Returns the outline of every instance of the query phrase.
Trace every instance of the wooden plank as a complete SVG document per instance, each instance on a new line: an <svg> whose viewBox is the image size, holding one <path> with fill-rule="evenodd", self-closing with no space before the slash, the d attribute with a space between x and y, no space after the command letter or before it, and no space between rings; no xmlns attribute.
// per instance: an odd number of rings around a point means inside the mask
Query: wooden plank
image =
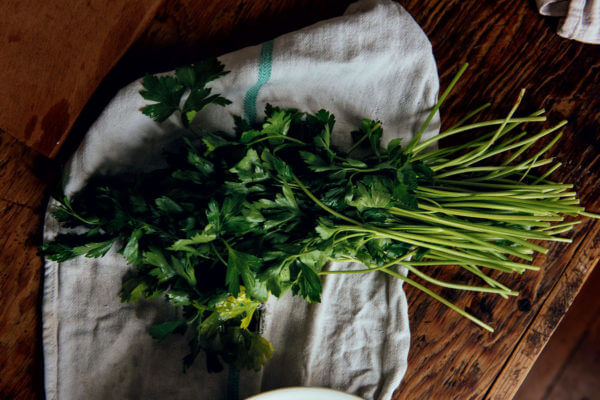
<svg viewBox="0 0 600 400"><path fill-rule="evenodd" d="M442 117L445 127L453 124L463 115L490 99L496 100L491 111L484 113L487 118L501 115L508 110L521 87L529 88L520 113L531 112L542 106L548 109L551 121L570 120L563 141L550 152L565 166L553 176L556 180L573 182L585 206L595 212L600 208L599 165L600 151L595 144L600 136L600 118L596 110L600 109L600 98L596 95L600 90L600 55L595 47L562 39L556 35L548 22L537 14L534 6L525 1L514 3L484 1L480 2L424 2L416 1L401 1L431 39L444 88L462 62L469 61L471 66L442 109ZM483 397L492 384L503 386L511 383L509 374L499 375L538 314L554 327L557 322L539 311L558 281L572 275L570 259L579 257L584 249L581 243L593 224L588 220L572 232L572 245L552 244L546 256L537 255L533 262L543 268L540 272L527 272L520 276L500 276L500 281L520 292L518 299L503 300L489 295L483 296L443 290L438 292L495 327L496 333L487 334L416 290L407 287L412 338L407 374L393 398L400 399L473 399ZM461 283L475 283L456 271L436 270L437 279L453 279ZM536 346L530 349L531 364L549 338L541 335ZM590 264L597 262L600 251L586 253ZM575 295L583 281L579 281L569 289ZM511 393L505 393L503 398L510 399ZM463 22L468 14L468 23Z"/></svg>
<svg viewBox="0 0 600 400"><path fill-rule="evenodd" d="M76 2L65 0L43 2L32 0L9 0L3 2L0 17L0 41L2 48L0 59L0 69L3 73L0 83L0 128L43 154L51 157L55 155L78 115L100 82L144 29L155 13L162 0L130 0Z"/></svg>
<svg viewBox="0 0 600 400"><path fill-rule="evenodd" d="M0 329L0 399L35 399L43 396L43 374L41 340L41 282L43 271L41 258L37 254L37 249L41 242L42 221L46 200L45 190L49 182L54 182L59 174L57 166L35 151L5 133L0 133L0 230L2 234L0 241Z"/></svg>
<svg viewBox="0 0 600 400"><path fill-rule="evenodd" d="M594 325L594 321L600 321L600 298L597 293L600 286L600 268L596 267L590 275L579 294L540 355L515 396L515 400L545 400L554 387L563 386L571 386L572 382L565 382L562 377L566 371L573 371L581 381L598 380L598 368L594 369L587 368L588 362L580 362L578 357L574 363L573 354L578 353L582 343L589 343L589 339L596 340L595 346L600 346L600 338L590 335L590 326ZM595 354L586 353L588 358L593 359Z"/></svg>
<svg viewBox="0 0 600 400"><path fill-rule="evenodd" d="M58 163L47 159L7 134L0 132L0 200L17 205L33 208L38 208L42 206L45 189L48 183L54 181L59 169Z"/></svg>
<svg viewBox="0 0 600 400"><path fill-rule="evenodd" d="M499 375L485 397L487 399L509 399L513 397L544 347L575 298L580 289L598 262L600 250L600 221L596 221L586 235L576 256L572 258L564 273L545 300L540 310L514 349L508 361L503 367Z"/></svg>
<svg viewBox="0 0 600 400"><path fill-rule="evenodd" d="M40 287L42 272L42 260L36 255L41 236L40 230L42 216L30 208L17 205L0 199L0 229L2 233L0 241L0 296L2 307L0 307L0 363L1 367L0 382L0 399L34 399L40 397L43 392L43 383L40 314L41 299L40 294Z"/></svg>
<svg viewBox="0 0 600 400"><path fill-rule="evenodd" d="M600 367L600 318L596 318L590 325L589 329L567 361L562 367L561 372L543 399L546 400L574 400L593 399L597 398L600 391L600 380L598 374Z"/></svg>

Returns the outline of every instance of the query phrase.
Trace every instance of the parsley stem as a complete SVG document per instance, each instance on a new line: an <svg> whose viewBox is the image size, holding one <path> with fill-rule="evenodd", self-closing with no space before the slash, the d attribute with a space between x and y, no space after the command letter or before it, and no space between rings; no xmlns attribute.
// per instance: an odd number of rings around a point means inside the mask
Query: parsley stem
<svg viewBox="0 0 600 400"><path fill-rule="evenodd" d="M504 161L501 165L508 165L517 158L528 148L538 140L547 135L554 132L562 127L568 122L565 120L551 128L543 130L542 132L527 139L517 143L513 146L507 147L506 150L510 150L517 147L523 147L518 151L516 152ZM562 137L562 133L558 133L551 143L553 144ZM547 145L542 151L537 154L542 154L550 148ZM476 162L480 160L474 161Z"/></svg>
<svg viewBox="0 0 600 400"><path fill-rule="evenodd" d="M211 242L210 244L211 248L219 260L227 267L228 264L227 263L221 255L219 251L217 249L215 245ZM227 244L225 241L224 243L227 245Z"/></svg>
<svg viewBox="0 0 600 400"><path fill-rule="evenodd" d="M407 235L380 228L361 226L340 226L340 229L351 231L368 231L379 235L383 238L387 238L392 239L409 244L438 251L454 257L470 260L469 262L490 267L494 266L505 269L509 268L522 270L526 269L539 270L539 267L515 262L492 259L489 255L482 255L474 251L464 252L447 247L442 247L432 243L434 242L439 243L440 241L428 236L426 237L419 237L416 235ZM456 244L449 242L451 247ZM484 251L489 249L481 247Z"/></svg>
<svg viewBox="0 0 600 400"><path fill-rule="evenodd" d="M282 139L291 141L296 143L302 145L306 146L307 144L304 142L296 138L284 135L272 135L270 136L262 137L255 140L247 144L247 146L251 146L255 144L266 140L275 139Z"/></svg>
<svg viewBox="0 0 600 400"><path fill-rule="evenodd" d="M443 156L456 153L465 149L478 147L479 145L493 136L494 132L490 132L470 141L462 144L440 148L441 149L430 151L420 155L412 154L411 159L416 161L421 159L426 160L433 159L431 160L442 161ZM527 134L526 132L521 132L504 142L505 146L510 144L520 139ZM503 131L503 135L511 131L520 125L522 122L511 122ZM537 117L543 114L546 110L542 109L529 115L528 117ZM453 130L458 128L457 124L447 130ZM440 134L445 135L446 131Z"/></svg>
<svg viewBox="0 0 600 400"><path fill-rule="evenodd" d="M474 178L478 180L488 180L499 176L503 176L519 170L529 170L532 168L543 166L553 162L552 158L546 159L537 162L531 163L524 162L515 166L506 167L500 166L491 166L469 167L447 171L443 173L436 175L435 178L444 178L449 176L477 172L481 172L492 171L489 175L482 177Z"/></svg>
<svg viewBox="0 0 600 400"><path fill-rule="evenodd" d="M464 63L452 80L444 92L443 92L438 101L432 109L429 114L425 121L415 136L411 140L407 145L405 149L406 153L412 153L414 148L416 150L415 146L419 143L421 139L423 134L429 125L429 124L434 117L444 101L468 67L468 63Z"/></svg>
<svg viewBox="0 0 600 400"><path fill-rule="evenodd" d="M346 155L347 156L348 156L364 141L372 135L372 133L381 127L381 123L379 122L374 125L374 126L370 128L369 132L365 132L363 136L352 146Z"/></svg>
<svg viewBox="0 0 600 400"><path fill-rule="evenodd" d="M393 214L418 220L435 223L462 229L481 232L496 233L524 238L527 239L536 239L547 240L550 236L539 232L531 231L525 231L508 228L497 226L478 224L456 219L442 218L436 216L403 209L395 207L391 207L389 211Z"/></svg>
<svg viewBox="0 0 600 400"><path fill-rule="evenodd" d="M511 291L511 289L493 279L487 275L482 272L477 266L473 265L467 265L462 267L466 269L474 274L479 277L491 286L496 287L498 287L507 291ZM502 297L507 298L507 295ZM514 292L517 293L519 292Z"/></svg>
<svg viewBox="0 0 600 400"><path fill-rule="evenodd" d="M468 186L480 187L484 188L505 189L511 189L519 191L530 192L538 190L547 190L547 191L555 189L570 189L574 186L571 184L559 184L535 185L513 184L508 184L489 182L474 182L466 179L464 180L457 180L441 179L437 182L444 183L448 183L452 186L456 185L459 186L463 185Z"/></svg>
<svg viewBox="0 0 600 400"><path fill-rule="evenodd" d="M543 174L532 183L532 185L536 185L540 182L542 181L550 175L563 164L560 161L553 166L550 168Z"/></svg>
<svg viewBox="0 0 600 400"><path fill-rule="evenodd" d="M579 214L577 215L585 216L591 218L600 219L600 214L588 212L581 211L577 213Z"/></svg>
<svg viewBox="0 0 600 400"><path fill-rule="evenodd" d="M418 207L422 209L450 215L454 215L482 219L502 221L510 221L511 223L531 226L535 226L537 221L563 221L563 218L559 216L541 216L513 215L482 213L471 211L467 211L454 208L442 208L429 206L425 204L419 204Z"/></svg>
<svg viewBox="0 0 600 400"><path fill-rule="evenodd" d="M413 256L417 251L412 251L392 261L387 263L380 266L357 270L342 270L324 271L320 271L317 275L323 275L346 274L351 274L366 273L380 270L388 268L393 266L404 260ZM352 258L351 262L356 262L362 264L359 260L353 259Z"/></svg>
<svg viewBox="0 0 600 400"><path fill-rule="evenodd" d="M577 220L573 221L560 224L557 224L547 228L540 229L540 230L545 231L551 230L559 228L569 227L573 227L575 225L579 224L583 222L582 220Z"/></svg>
<svg viewBox="0 0 600 400"><path fill-rule="evenodd" d="M516 296L520 293L513 291L509 291L499 288L489 287L473 286L460 284L456 284L448 282L438 280L422 272L416 268L409 264L402 262L397 264L406 268L411 272L423 279L429 282L441 287L459 290L481 292L485 293L489 293L504 294L512 296Z"/></svg>
<svg viewBox="0 0 600 400"><path fill-rule="evenodd" d="M292 177L297 184L304 193L320 207L331 214L343 220L359 226L362 224L355 220L337 212L324 204L311 192L308 189L297 177L296 175L292 173Z"/></svg>
<svg viewBox="0 0 600 400"><path fill-rule="evenodd" d="M491 103L488 102L469 113L455 124L448 129L453 129L457 127L462 126L465 122L485 109L491 106Z"/></svg>
<svg viewBox="0 0 600 400"><path fill-rule="evenodd" d="M420 284L413 280L394 271L390 271L389 269L383 269L382 272L386 273L399 279L420 290L424 292L461 315L467 318L476 324L489 331L494 332L493 328L483 322L465 311L456 306L452 303Z"/></svg>
<svg viewBox="0 0 600 400"><path fill-rule="evenodd" d="M342 274L350 274L365 273L375 271L383 270L391 267L397 265L407 268L411 272L425 280L438 286L452 289L470 291L493 293L500 294L511 295L513 296L518 295L518 292L494 287L484 287L456 284L438 280L423 273L421 271L414 267L414 263L403 261L407 258L414 255L415 251L414 251L399 258L380 266L357 270L346 270L324 271L320 272L319 275ZM360 263L360 260L355 259L354 262Z"/></svg>
<svg viewBox="0 0 600 400"><path fill-rule="evenodd" d="M436 142L447 137L463 132L480 128L504 124L505 121L511 123L542 122L548 119L544 116L529 116L525 117L520 117L516 118L491 120L471 124L447 130L427 140L422 142L413 149L412 156L416 155L422 150Z"/></svg>
<svg viewBox="0 0 600 400"><path fill-rule="evenodd" d="M60 202L59 200L55 200L61 204L55 208L59 210L63 211L77 219L85 224L90 225L97 225L99 224L99 220L97 218L93 220L89 220L81 216L76 212L73 209L68 199L68 198L64 197L64 202Z"/></svg>
<svg viewBox="0 0 600 400"><path fill-rule="evenodd" d="M434 239L430 237L423 238L424 241L419 241L414 239L415 235L405 235L384 229L365 226L359 222L335 211L324 204L310 192L302 182L293 174L293 179L309 198L322 208L333 215L354 225L350 227L339 227L348 230L370 231L374 233L381 234L386 237L402 241L403 242L427 248L436 249L451 255L464 257L468 259L473 259L484 265L491 265L517 268L520 269L539 269L539 267L518 263L514 263L506 261L500 262L494 261L481 256L477 256L472 253L463 253L449 248L441 247L431 244L432 241L450 246L454 246L454 243L438 239ZM479 246L470 246L470 247L489 251L489 247Z"/></svg>
<svg viewBox="0 0 600 400"><path fill-rule="evenodd" d="M370 133L369 131L368 133L366 133L356 142L353 145L349 150L346 155L348 156L364 141L369 137Z"/></svg>
<svg viewBox="0 0 600 400"><path fill-rule="evenodd" d="M517 198L505 197L505 198L480 195L474 198L475 202L463 202L458 198L450 198L437 201L451 207L457 204L469 204L469 207L477 207L474 204L497 210L513 207L524 212L535 214L542 220L544 216L557 216L561 213L577 213L584 210L583 207L550 200L541 200Z"/></svg>
<svg viewBox="0 0 600 400"><path fill-rule="evenodd" d="M467 153L467 154L452 161L454 163L460 163L465 162L465 163L477 158L486 152L492 145L503 133L504 129L520 104L523 98L525 93L525 89L522 89L519 94L517 100L507 116L496 132L489 141L481 146L480 149L475 150L471 153Z"/></svg>
<svg viewBox="0 0 600 400"><path fill-rule="evenodd" d="M352 234L344 236L345 237L338 238L334 240L334 244L337 243L342 242L355 237L360 237L364 235L363 233L355 233L357 234Z"/></svg>

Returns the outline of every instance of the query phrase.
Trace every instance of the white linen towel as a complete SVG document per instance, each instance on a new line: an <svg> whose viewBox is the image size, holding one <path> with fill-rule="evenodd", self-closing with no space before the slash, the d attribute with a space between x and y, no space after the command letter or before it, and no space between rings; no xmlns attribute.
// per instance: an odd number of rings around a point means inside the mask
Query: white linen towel
<svg viewBox="0 0 600 400"><path fill-rule="evenodd" d="M562 17L557 33L561 36L570 39L592 44L600 44L600 0L536 0L539 11L542 15L549 16Z"/></svg>
<svg viewBox="0 0 600 400"><path fill-rule="evenodd" d="M366 0L351 5L344 15L277 38L260 46L250 47L219 57L231 74L211 83L213 90L234 102L224 109L208 107L193 122L204 127L232 131L232 114L244 115L249 119L264 117L263 109L267 103L313 112L325 108L334 113L337 121L333 140L342 145L349 143L349 130L359 125L361 116L383 121L386 142L395 137L411 138L437 100L439 82L430 43L421 29L402 7L387 0ZM177 310L162 299L121 304L118 297L122 277L129 268L122 257L112 250L101 259L78 258L59 264L46 260L43 308L43 337L46 395L49 400L60 399L224 399L227 391L227 373L207 374L202 353L187 374L182 374L182 359L187 353L187 338L174 335L159 344L148 335L149 326L176 318ZM265 305L261 333L274 344L274 356L260 373L241 371L239 391L242 397L284 386L324 386L355 394L367 399L389 399L404 375L409 347L409 331L406 299L400 282L383 274L328 276L323 281L322 304L310 304L288 295L280 299L270 298ZM139 94L141 83L137 80L120 91L92 126L68 165L67 195L82 188L92 174L116 173L128 169L148 170L160 166L161 148L181 135L181 128L174 117L160 124L141 114L140 108L147 104ZM44 236L49 241L63 229L47 215ZM436 115L425 136L437 134L440 119ZM334 265L329 268L361 268L357 265Z"/></svg>

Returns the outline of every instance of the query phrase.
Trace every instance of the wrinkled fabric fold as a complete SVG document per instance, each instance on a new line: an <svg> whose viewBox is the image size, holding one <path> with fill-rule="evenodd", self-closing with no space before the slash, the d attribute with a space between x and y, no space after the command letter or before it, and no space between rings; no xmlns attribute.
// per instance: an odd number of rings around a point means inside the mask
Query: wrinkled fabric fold
<svg viewBox="0 0 600 400"><path fill-rule="evenodd" d="M579 41L591 44L600 44L600 0L536 0L540 14L547 16L562 17L557 32L562 37Z"/></svg>

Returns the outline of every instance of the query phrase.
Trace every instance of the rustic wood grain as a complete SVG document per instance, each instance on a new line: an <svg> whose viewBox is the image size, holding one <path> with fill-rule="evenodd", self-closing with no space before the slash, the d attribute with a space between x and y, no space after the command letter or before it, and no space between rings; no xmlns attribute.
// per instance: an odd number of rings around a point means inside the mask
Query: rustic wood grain
<svg viewBox="0 0 600 400"><path fill-rule="evenodd" d="M0 133L0 200L20 206L38 209L43 205L44 191L48 183L57 175L59 164L47 159L5 133Z"/></svg>
<svg viewBox="0 0 600 400"><path fill-rule="evenodd" d="M574 183L585 206L592 211L600 210L599 160L600 156L600 55L597 47L569 41L556 36L549 21L538 15L530 1L496 2L489 0L479 2L406 0L401 2L430 36L444 88L461 62L470 61L471 67L441 110L445 126L450 126L469 110L492 98L497 102L484 118L506 113L521 86L529 89L522 107L523 113L545 106L553 123L567 117L570 121L563 140L551 153L565 164L554 178ZM535 263L543 267L540 272L527 272L521 276L499 276L500 281L520 291L519 299L506 299L445 291L440 293L494 326L497 332L488 334L418 291L407 288L412 339L408 371L394 399L476 399L498 394L499 398L510 398L510 391L501 394L499 388L516 388L541 350L581 286L586 275L600 256L597 246L598 225L587 219L573 231L573 244L553 244L548 254L536 256ZM106 78L70 135L71 147L65 147L62 156L66 157L110 97L122 85L144 73L165 70L207 55L217 55L244 46L257 43L328 17L340 14L349 1L285 0L277 2L238 0L205 1L177 0L163 3L137 42ZM41 262L35 255L35 243L29 237L40 238L40 217L48 183L54 180L58 169L6 135L0 135L0 226L4 232L0 271L0 296L3 306L0 316L0 398L36 399L42 385L39 340L39 298ZM451 270L437 270L435 278L468 282L468 278ZM92 53L112 41L91 35L86 42ZM36 90L9 79L0 92ZM78 91L90 76L85 70L70 74ZM11 108L12 118L27 122L30 108ZM62 99L50 90L37 95L50 106ZM52 38L57 47L70 46L64 30ZM86 64L90 68L111 67L92 56ZM16 64L0 57L0 68L10 71ZM27 143L35 146L43 138L33 133ZM40 125L47 110L41 110L34 125ZM127 40L120 36L113 45L120 48ZM7 109L0 108L0 127L12 132L1 125ZM63 124L60 135L63 139L71 124ZM22 40L20 46L35 45ZM131 39L139 33L132 28ZM19 54L10 52L12 61ZM528 357L518 358L523 350Z"/></svg>
<svg viewBox="0 0 600 400"><path fill-rule="evenodd" d="M2 232L0 243L0 295L2 307L0 309L0 399L30 399L42 394L42 367L40 317L39 308L40 300L40 286L42 271L42 261L36 254L39 243L31 240L30 235L40 233L41 215L28 207L21 206L0 199L0 225Z"/></svg>
<svg viewBox="0 0 600 400"><path fill-rule="evenodd" d="M598 393L600 382L598 378L598 368L592 369L587 368L588 364L593 363L595 358L600 363L598 352L594 353L587 350L600 349L600 336L594 335L593 330L594 321L600 322L600 297L597 292L600 287L600 269L596 266L572 305L534 365L514 398L516 400L546 400L551 392L559 391L563 392L570 389L574 383L572 379L567 380L562 377L572 372L576 374L575 380L580 382L579 386L585 386L585 383L592 383L585 388L586 394L574 398L575 393L571 395L570 399L594 398L593 393ZM580 354L588 360L582 362Z"/></svg>
<svg viewBox="0 0 600 400"><path fill-rule="evenodd" d="M2 76L0 83L0 128L47 156L54 156L83 107L100 82L144 29L163 0L135 0L73 2L66 0L43 1L27 0L9 0L3 2L0 17L0 41L2 49L0 57L0 69Z"/></svg>
<svg viewBox="0 0 600 400"><path fill-rule="evenodd" d="M534 112L540 105L548 109L551 122L569 119L564 139L551 153L565 165L554 175L556 180L573 182L584 204L589 210L599 211L599 127L600 54L595 47L565 40L555 35L547 21L539 16L529 2L433 2L401 1L430 37L444 88L461 62L469 61L471 66L441 111L445 127L453 124L462 115L489 99L495 99L495 105L487 116L496 116L508 111L520 87L529 88L521 110ZM407 374L395 395L395 399L469 399L484 398L491 387L518 388L529 368L512 369L520 354L515 348L528 352L530 368L549 336L528 334L530 327L545 326L550 333L564 314L565 307L551 308L549 313L539 311L545 303L552 304L556 299L549 297L553 287L565 287L561 300L568 307L584 280L570 281L575 265L569 261L578 258L586 249L582 242L594 225L588 220L574 231L572 245L552 244L547 255L537 255L534 262L544 268L538 273L529 271L521 276L501 276L501 282L519 291L519 299L505 299L461 293L459 297L450 290L440 291L445 296L456 301L496 328L493 334L485 333L412 288L407 289L411 322L412 342ZM494 391L494 398L510 399L514 391ZM592 265L597 262L600 251L587 252L587 262ZM437 279L452 279L453 273L438 271ZM454 279L465 280L460 274Z"/></svg>
<svg viewBox="0 0 600 400"><path fill-rule="evenodd" d="M512 352L513 353L490 389L486 394L485 399L505 399L513 397L543 348L570 306L579 290L598 262L598 257L593 257L600 252L600 221L596 221L587 233L580 246L581 248L566 267L565 271L544 302L540 310Z"/></svg>
<svg viewBox="0 0 600 400"><path fill-rule="evenodd" d="M542 398L544 400L590 400L598 398L598 394L600 391L600 380L597 373L600 369L600 318L596 318L591 324L586 333L573 352L562 366L560 372L555 379L554 385L550 386Z"/></svg>
<svg viewBox="0 0 600 400"><path fill-rule="evenodd" d="M43 271L41 258L37 256L37 249L41 242L42 219L46 196L45 189L56 181L60 171L55 164L5 133L0 133L0 229L2 233L0 241L0 329L0 399L25 399L43 398L43 376L41 338L41 283Z"/></svg>

